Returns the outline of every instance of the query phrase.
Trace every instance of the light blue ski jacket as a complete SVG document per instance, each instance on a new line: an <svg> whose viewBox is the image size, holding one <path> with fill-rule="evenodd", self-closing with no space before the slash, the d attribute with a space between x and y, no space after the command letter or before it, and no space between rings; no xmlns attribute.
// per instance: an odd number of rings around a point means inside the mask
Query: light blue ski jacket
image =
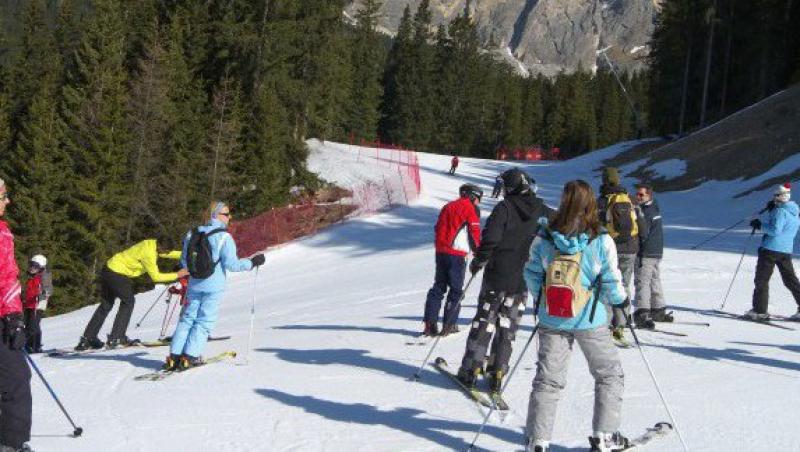
<svg viewBox="0 0 800 452"><path fill-rule="evenodd" d="M763 235L761 246L769 250L778 252L791 254L793 251L795 237L800 226L800 219L797 214L800 213L800 208L794 201L789 201L785 203L777 203L775 208L763 215L761 219Z"/></svg>
<svg viewBox="0 0 800 452"><path fill-rule="evenodd" d="M576 237L567 237L556 231L550 231L547 227L547 219L543 217L540 221L540 232L531 245L530 258L524 269L524 277L535 304L538 300L545 284L546 271L549 264L555 258L556 248L563 254L575 254L582 252L580 265L581 269L581 282L584 288L590 288L596 280L598 283L590 300L579 314L572 318L555 317L548 315L544 299L539 303L538 314L540 324L551 329L566 330L581 330L594 329L606 325L608 320L606 310L600 303L615 305L623 303L627 297L622 284L622 277L618 267L616 247L611 237L605 232L590 242L588 234L583 233ZM593 321L589 322L590 312L595 298L599 293L599 298Z"/></svg>
<svg viewBox="0 0 800 452"><path fill-rule="evenodd" d="M226 231L211 235L208 239L214 262L218 262L212 275L205 279L197 279L190 277L188 287L188 292L202 292L207 293L224 291L227 272L238 272L252 270L252 262L248 259L238 259L236 245L230 234ZM199 227L200 232L207 232L219 228L225 228L225 224L216 219L212 219L208 224ZM183 268L187 268L187 249L191 236L191 230L184 237L181 261Z"/></svg>

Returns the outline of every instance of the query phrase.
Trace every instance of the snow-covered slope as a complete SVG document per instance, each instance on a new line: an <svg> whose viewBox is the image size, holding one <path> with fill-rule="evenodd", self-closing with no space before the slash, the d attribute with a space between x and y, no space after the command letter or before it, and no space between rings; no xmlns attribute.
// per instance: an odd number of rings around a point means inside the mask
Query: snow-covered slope
<svg viewBox="0 0 800 452"><path fill-rule="evenodd" d="M480 183L489 192L494 175L511 164L463 158L457 176L448 176L449 156L420 155L423 193L413 205L351 221L271 252L257 280L254 273L231 275L215 334L231 334L231 341L209 343L207 354L233 349L243 354L247 345L251 296L256 288L256 327L249 365L217 364L156 382L133 381L135 376L160 366L166 349L130 349L62 359L40 356L34 358L85 433L79 440L65 437L72 430L35 376L33 446L37 451L429 451L466 449L483 415L444 378L428 368L420 383L407 380L426 355L427 348L405 344L421 327L424 298L433 278L432 228L440 207L455 196L460 183ZM707 315L704 310L717 307L730 281L748 233L742 228L712 243L708 251L688 251L689 246L760 208L767 198L763 193L734 200L729 197L746 189L743 183L710 183L691 191L660 196L668 248L662 270L667 298L681 320L711 321L711 328L673 325L671 329L689 334L684 338L641 332L646 352L691 451L800 451L797 435L800 380L799 333ZM590 433L593 383L580 352L573 353L567 389L563 395L553 439L555 452L587 450L586 436ZM626 379L623 431L633 435L667 416L637 350L621 350ZM527 402L535 367L535 350L529 350L505 395L514 411L502 422L494 417L479 444L487 451L520 450ZM625 148L623 144L568 162L526 166L540 184L540 195L556 206L564 181L583 177L597 187L599 163ZM43 321L45 347L74 346L93 307ZM755 262L752 242L727 307L742 312L749 306ZM132 327L154 299L155 292L139 296L129 335L149 339L157 336L164 308L159 306L139 330ZM771 310L789 315L796 307L776 275L773 279ZM467 335L441 341L436 354L458 364ZM468 289L461 321L467 324L474 313L478 283ZM514 360L529 336L534 318L528 314L517 340ZM679 451L681 446L674 435L647 450ZM485 218L494 203L487 199L483 207Z"/></svg>

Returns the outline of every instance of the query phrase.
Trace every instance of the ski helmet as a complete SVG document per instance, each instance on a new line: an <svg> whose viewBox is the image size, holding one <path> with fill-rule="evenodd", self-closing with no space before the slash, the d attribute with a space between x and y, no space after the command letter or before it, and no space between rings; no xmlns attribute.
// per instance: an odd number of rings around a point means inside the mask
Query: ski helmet
<svg viewBox="0 0 800 452"><path fill-rule="evenodd" d="M46 257L40 254L36 254L38 255L33 256L30 261L30 264L34 264L41 268L45 268L47 264L47 260Z"/></svg>
<svg viewBox="0 0 800 452"><path fill-rule="evenodd" d="M531 184L528 176L523 172L517 168L506 170L502 175L506 195L514 195L523 193L529 190Z"/></svg>
<svg viewBox="0 0 800 452"><path fill-rule="evenodd" d="M462 197L468 197L473 201L476 197L479 201L483 196L483 190L479 187L473 184L463 184L459 189L459 195Z"/></svg>

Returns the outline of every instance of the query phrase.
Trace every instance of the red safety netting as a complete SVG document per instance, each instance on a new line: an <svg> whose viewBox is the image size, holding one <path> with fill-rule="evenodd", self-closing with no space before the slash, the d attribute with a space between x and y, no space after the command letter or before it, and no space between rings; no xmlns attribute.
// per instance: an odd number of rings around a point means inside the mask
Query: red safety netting
<svg viewBox="0 0 800 452"><path fill-rule="evenodd" d="M418 158L416 152L394 146L389 146L372 143L373 147L352 147L356 160L375 158L375 169L367 181L345 189L329 189L305 198L302 202L284 207L271 209L256 216L232 223L229 229L236 242L239 257L245 257L304 236L313 234L321 229L351 217L373 214L398 205L407 205L419 196L421 189Z"/></svg>

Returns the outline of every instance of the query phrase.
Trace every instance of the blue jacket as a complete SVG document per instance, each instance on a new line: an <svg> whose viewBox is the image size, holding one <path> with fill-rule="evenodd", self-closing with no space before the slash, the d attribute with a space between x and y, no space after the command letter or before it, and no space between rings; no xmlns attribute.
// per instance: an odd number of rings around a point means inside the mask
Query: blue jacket
<svg viewBox="0 0 800 452"><path fill-rule="evenodd" d="M192 292L202 292L209 293L222 291L225 287L226 275L227 271L236 272L252 270L252 262L248 259L238 259L236 245L230 234L226 231L211 235L208 240L212 250L212 255L215 262L219 261L212 275L205 279L197 279L190 277L187 289ZM208 224L199 227L199 231L206 232L219 228L226 228L223 222L213 218ZM181 261L182 267L187 268L186 258L187 254L187 248L191 235L191 231L184 237Z"/></svg>
<svg viewBox="0 0 800 452"><path fill-rule="evenodd" d="M542 227L538 236L531 245L530 258L524 269L525 281L536 303L545 284L546 269L555 256L556 246L562 254L575 254L582 251L581 264L581 282L587 290L599 277L599 285L581 313L571 319L548 316L544 300L540 303L538 311L540 325L550 328L562 330L580 330L595 329L607 324L607 310L600 303L616 305L624 302L626 298L619 269L616 249L613 239L605 232L590 242L588 235L583 233L576 237L567 237L556 231L550 231L546 228ZM592 322L589 321L591 308L598 293L600 297ZM540 225L547 226L547 220L542 218Z"/></svg>
<svg viewBox="0 0 800 452"><path fill-rule="evenodd" d="M790 201L785 203L777 203L776 207L764 214L761 219L763 235L761 246L766 249L773 251L790 254L793 252L794 240L800 225L800 219L798 215L800 208L795 202Z"/></svg>

